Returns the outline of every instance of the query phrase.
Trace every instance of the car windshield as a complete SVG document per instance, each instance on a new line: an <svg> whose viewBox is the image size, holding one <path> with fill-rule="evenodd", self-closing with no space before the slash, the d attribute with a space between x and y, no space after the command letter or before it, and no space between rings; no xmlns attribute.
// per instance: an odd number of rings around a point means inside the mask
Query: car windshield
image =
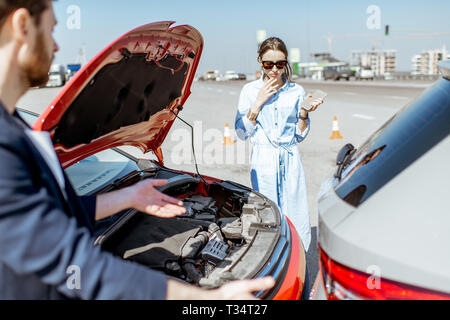
<svg viewBox="0 0 450 320"><path fill-rule="evenodd" d="M72 185L79 196L82 196L92 194L110 184L119 178L133 171L139 170L139 168L134 161L118 152L113 149L108 149L84 159L66 169L65 171ZM18 110L19 114L30 126L34 124L38 116L25 111Z"/></svg>

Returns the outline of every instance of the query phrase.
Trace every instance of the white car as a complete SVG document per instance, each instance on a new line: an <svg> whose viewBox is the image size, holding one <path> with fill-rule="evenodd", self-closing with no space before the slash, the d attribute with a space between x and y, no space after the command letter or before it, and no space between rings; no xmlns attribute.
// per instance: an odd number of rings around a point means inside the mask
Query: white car
<svg viewBox="0 0 450 320"><path fill-rule="evenodd" d="M218 70L209 70L211 71L206 71L201 78L201 80L207 81L211 80L212 81L216 81L220 78L220 74Z"/></svg>
<svg viewBox="0 0 450 320"><path fill-rule="evenodd" d="M225 81L230 80L239 80L239 74L235 71L226 71L223 77L223 78Z"/></svg>
<svg viewBox="0 0 450 320"><path fill-rule="evenodd" d="M373 71L369 68L361 68L356 74L356 79L359 80L374 80L374 76Z"/></svg>
<svg viewBox="0 0 450 320"><path fill-rule="evenodd" d="M350 143L342 149L337 158L336 174L323 184L318 196L318 242L320 271L312 293L313 298L334 300L365 299L417 299L421 300L436 299L450 299L450 201L450 170L448 164L450 154L450 60L440 65L444 76L427 90L415 101L404 108L377 131L357 150Z"/></svg>

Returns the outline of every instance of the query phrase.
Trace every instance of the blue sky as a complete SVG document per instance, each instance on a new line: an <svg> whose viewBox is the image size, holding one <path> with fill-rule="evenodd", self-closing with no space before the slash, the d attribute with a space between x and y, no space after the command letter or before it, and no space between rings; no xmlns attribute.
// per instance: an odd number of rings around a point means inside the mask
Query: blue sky
<svg viewBox="0 0 450 320"><path fill-rule="evenodd" d="M384 25L389 24L392 36L403 36L413 33L450 32L450 0L369 0L343 0L339 1L323 0L280 0L276 1L258 0L230 0L226 1L204 0L158 0L131 0L127 1L107 0L58 0L54 5L59 23L55 32L55 38L61 48L55 62L65 64L75 62L80 46L85 45L88 60L98 52L121 35L138 26L151 22L172 20L179 24L190 24L201 32L205 41L205 47L199 69L199 73L209 69L229 70L250 73L257 69L256 56L257 43L256 38L256 31L262 29L267 31L268 36L277 36L283 39L289 48L301 48L302 61L307 61L309 52L328 52L327 35L368 34L380 33L381 38L384 34ZM409 71L411 57L425 49L436 49L446 45L450 50L450 35L436 37L393 40L385 38L377 43L377 49L398 49L398 71ZM333 43L333 55L349 62L351 50L371 49L374 41L367 37L337 38ZM366 25L369 15L366 11L370 5L377 5L381 11L381 30L369 30ZM70 29L67 25L74 16L66 11L72 5L78 6L80 10L80 29Z"/></svg>

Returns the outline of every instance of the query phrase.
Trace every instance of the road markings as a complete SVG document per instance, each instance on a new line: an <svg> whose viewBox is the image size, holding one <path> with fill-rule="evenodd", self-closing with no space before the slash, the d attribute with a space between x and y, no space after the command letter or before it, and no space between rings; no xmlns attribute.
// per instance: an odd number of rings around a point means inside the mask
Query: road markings
<svg viewBox="0 0 450 320"><path fill-rule="evenodd" d="M359 114L353 114L352 116L356 118L367 120L374 120L376 119L375 117Z"/></svg>
<svg viewBox="0 0 450 320"><path fill-rule="evenodd" d="M352 96L356 96L357 94L353 92L342 92L342 94Z"/></svg>
<svg viewBox="0 0 450 320"><path fill-rule="evenodd" d="M237 92L235 91L230 91L229 94L235 96L233 95L237 95Z"/></svg>

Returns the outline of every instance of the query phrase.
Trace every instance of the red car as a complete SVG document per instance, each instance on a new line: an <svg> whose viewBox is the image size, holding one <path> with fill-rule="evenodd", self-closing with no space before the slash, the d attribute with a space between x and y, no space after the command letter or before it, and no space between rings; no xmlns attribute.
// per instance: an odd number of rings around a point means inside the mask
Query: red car
<svg viewBox="0 0 450 320"><path fill-rule="evenodd" d="M187 210L185 215L172 219L159 219L130 209L98 223L96 244L124 259L140 263L192 284L207 288L213 288L233 279L255 278L270 275L277 281L275 287L267 292L258 292L257 296L264 299L301 299L305 277L305 254L297 232L287 218L281 215L277 206L267 198L249 188L230 181L223 181L193 173L188 173L164 167L161 145L190 93L190 89L203 50L203 38L197 30L187 25L172 27L173 22L159 22L143 26L129 32L103 50L74 76L35 123L34 129L50 131L56 152L72 183L80 195L108 192L149 178L168 179L169 183L160 190L182 200ZM158 161L138 160L114 147L130 145L155 154ZM25 114L29 120L34 116Z"/></svg>

